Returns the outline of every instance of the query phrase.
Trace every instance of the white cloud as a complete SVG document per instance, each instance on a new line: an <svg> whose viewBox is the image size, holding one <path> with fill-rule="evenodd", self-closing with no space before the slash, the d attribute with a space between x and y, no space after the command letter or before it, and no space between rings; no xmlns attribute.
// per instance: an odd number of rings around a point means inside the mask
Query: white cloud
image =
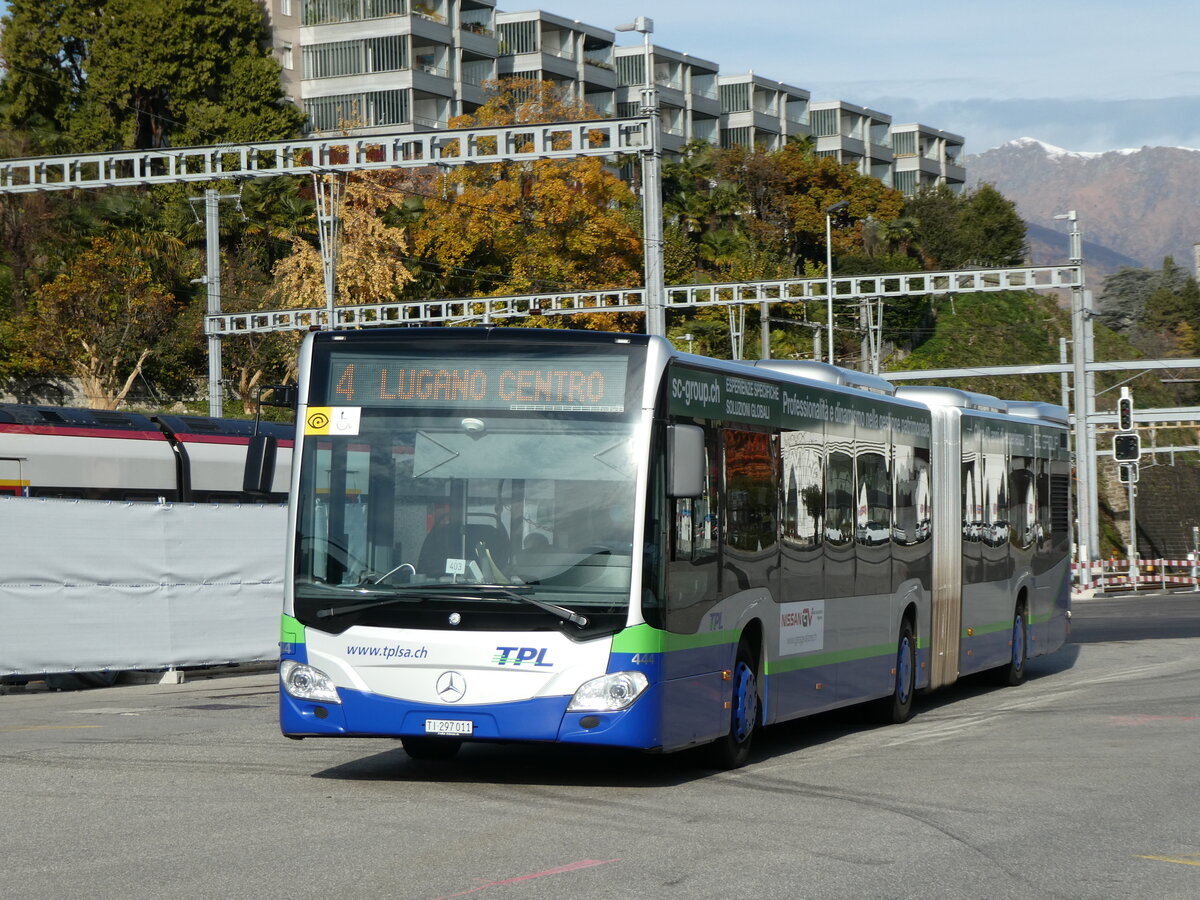
<svg viewBox="0 0 1200 900"><path fill-rule="evenodd" d="M546 10L607 28L641 14L655 18L654 42L717 62L726 73L750 71L812 91L814 99L841 99L892 114L895 121L917 121L963 135L974 153L1027 133L1068 148L1101 150L1155 143L1175 145L1200 142L1193 121L1200 93L1200 73L1195 68L1195 40L1200 31L1200 4L1193 0L1145 0L1134 7L1126 0L1008 0L1002 3L964 3L959 0L927 0L915 6L886 0L860 0L852 5L777 0L619 0L541 0ZM620 35L619 43L633 43L638 35Z"/></svg>

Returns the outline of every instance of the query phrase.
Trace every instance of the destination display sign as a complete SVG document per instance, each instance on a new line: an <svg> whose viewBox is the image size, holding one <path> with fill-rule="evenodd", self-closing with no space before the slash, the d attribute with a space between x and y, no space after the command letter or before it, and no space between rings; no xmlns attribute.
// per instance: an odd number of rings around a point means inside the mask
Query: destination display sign
<svg viewBox="0 0 1200 900"><path fill-rule="evenodd" d="M467 407L478 410L530 410L623 413L625 409L627 361L623 356L580 354L515 358L511 357L411 357L334 352L331 356L326 395L327 402L341 406Z"/></svg>

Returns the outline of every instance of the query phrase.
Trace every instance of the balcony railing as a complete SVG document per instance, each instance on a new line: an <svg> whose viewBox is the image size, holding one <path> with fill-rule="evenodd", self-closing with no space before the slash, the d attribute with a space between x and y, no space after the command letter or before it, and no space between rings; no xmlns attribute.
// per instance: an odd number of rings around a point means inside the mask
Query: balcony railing
<svg viewBox="0 0 1200 900"><path fill-rule="evenodd" d="M439 66L433 63L418 61L414 67L415 70L441 77L449 77L450 73L448 67Z"/></svg>
<svg viewBox="0 0 1200 900"><path fill-rule="evenodd" d="M447 24L448 20L444 15L438 13L429 7L419 4L412 5L412 14L430 21L442 24Z"/></svg>

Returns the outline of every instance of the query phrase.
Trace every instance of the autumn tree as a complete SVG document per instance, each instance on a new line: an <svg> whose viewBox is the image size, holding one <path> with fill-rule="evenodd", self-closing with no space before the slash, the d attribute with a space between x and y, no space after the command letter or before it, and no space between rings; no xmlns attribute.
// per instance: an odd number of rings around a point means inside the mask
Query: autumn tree
<svg viewBox="0 0 1200 900"><path fill-rule="evenodd" d="M78 378L89 405L106 409L117 409L141 375L147 360L168 331L181 306L173 295L154 279L152 267L132 248L98 237L69 263L68 269L40 288L34 295L21 324L17 346L30 370Z"/></svg>
<svg viewBox="0 0 1200 900"><path fill-rule="evenodd" d="M412 277L404 262L409 247L405 228L388 224L383 214L401 196L394 185L398 176L393 173L350 174L346 179L339 208L340 228L336 269L337 303L378 303L396 299L397 293ZM274 285L265 298L277 306L292 308L323 307L327 303L321 249L309 235L295 235L292 239L292 253L274 265Z"/></svg>
<svg viewBox="0 0 1200 900"><path fill-rule="evenodd" d="M640 283L642 272L640 217L632 191L598 158L496 163L454 168L447 172L439 190L424 199L424 212L413 232L413 253L422 269L440 272L447 296L486 296L631 286ZM490 99L472 116L455 119L454 127L487 126L596 118L596 113L584 103L567 98L553 83L517 79L490 85Z"/></svg>

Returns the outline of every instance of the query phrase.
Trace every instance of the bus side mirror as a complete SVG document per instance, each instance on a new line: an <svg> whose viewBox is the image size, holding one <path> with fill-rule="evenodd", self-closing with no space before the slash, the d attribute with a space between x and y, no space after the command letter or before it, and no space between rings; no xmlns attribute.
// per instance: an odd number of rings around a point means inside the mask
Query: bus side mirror
<svg viewBox="0 0 1200 900"><path fill-rule="evenodd" d="M667 494L671 497L697 497L703 494L705 467L705 444L703 428L693 425L672 425L667 427Z"/></svg>
<svg viewBox="0 0 1200 900"><path fill-rule="evenodd" d="M258 433L251 437L248 447L243 480L243 492L264 496L270 494L273 483L277 452L277 441L274 435Z"/></svg>

